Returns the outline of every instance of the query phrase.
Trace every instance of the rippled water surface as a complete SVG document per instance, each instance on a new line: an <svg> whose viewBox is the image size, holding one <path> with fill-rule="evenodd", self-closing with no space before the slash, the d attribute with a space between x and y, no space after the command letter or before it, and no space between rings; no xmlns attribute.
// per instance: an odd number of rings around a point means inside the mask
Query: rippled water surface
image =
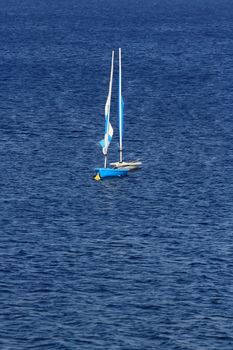
<svg viewBox="0 0 233 350"><path fill-rule="evenodd" d="M140 0L56 1L2 0L0 11L0 226L0 348L6 350L47 349L89 349L232 350L233 298L233 101L233 7L231 1ZM93 182L94 167L103 165L103 158L98 143L104 133L104 106L107 94L111 55L111 50L122 46L123 74L123 91L125 102L125 159L141 158L144 168L125 178ZM109 155L109 161L116 161L118 157L117 98L117 68L116 64L111 117L114 133Z"/></svg>

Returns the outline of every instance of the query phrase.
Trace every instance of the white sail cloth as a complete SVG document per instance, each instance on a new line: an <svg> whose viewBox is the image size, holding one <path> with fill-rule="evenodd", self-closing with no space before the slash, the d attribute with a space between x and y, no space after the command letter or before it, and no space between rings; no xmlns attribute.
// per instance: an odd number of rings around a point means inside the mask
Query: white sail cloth
<svg viewBox="0 0 233 350"><path fill-rule="evenodd" d="M111 71L110 76L109 91L107 99L105 106L105 130L104 139L100 141L100 146L101 144L102 150L104 155L107 155L108 149L109 146L112 139L113 134L113 130L112 126L110 122L110 113L111 101L112 89L113 71L114 55L114 51L112 51L112 56Z"/></svg>

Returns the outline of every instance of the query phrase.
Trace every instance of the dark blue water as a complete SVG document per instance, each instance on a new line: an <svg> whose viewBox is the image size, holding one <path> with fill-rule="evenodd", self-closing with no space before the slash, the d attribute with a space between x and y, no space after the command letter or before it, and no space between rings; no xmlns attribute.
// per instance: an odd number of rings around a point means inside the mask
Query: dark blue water
<svg viewBox="0 0 233 350"><path fill-rule="evenodd" d="M233 148L233 6L231 1L139 0L58 1L1 0L0 15L0 279L0 349L7 350L43 349L47 350L68 349L143 349L178 350L233 349ZM125 160L140 158L144 167L127 178L93 182L94 167L103 165L103 158L98 143L104 133L104 106L107 97L111 50L122 46L123 74L123 91L125 102ZM118 157L117 106L117 83L114 79L111 121L115 132L108 159L115 162Z"/></svg>

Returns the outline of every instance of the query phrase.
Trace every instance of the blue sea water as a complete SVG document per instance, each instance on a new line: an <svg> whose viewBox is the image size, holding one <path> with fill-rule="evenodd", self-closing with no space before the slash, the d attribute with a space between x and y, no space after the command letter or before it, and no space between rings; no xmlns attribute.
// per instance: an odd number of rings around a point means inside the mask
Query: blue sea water
<svg viewBox="0 0 233 350"><path fill-rule="evenodd" d="M116 349L205 350L233 350L233 117L233 6L231 0L155 0L89 0L46 0L1 0L0 15L0 295L0 350ZM125 102L124 160L139 158L144 162L142 169L125 178L93 182L94 167L104 165L98 142L104 134L104 107L108 90L111 50L122 48L123 93ZM111 115L114 135L108 159L115 162L118 158L117 101L117 64L116 60Z"/></svg>

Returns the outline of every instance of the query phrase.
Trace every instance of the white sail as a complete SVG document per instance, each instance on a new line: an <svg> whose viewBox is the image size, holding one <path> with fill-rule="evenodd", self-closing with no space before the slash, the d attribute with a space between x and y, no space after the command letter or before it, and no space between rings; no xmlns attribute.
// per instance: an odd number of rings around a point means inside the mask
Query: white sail
<svg viewBox="0 0 233 350"><path fill-rule="evenodd" d="M114 55L114 51L112 51L112 56L111 69L109 86L109 90L107 100L105 106L105 132L104 139L100 141L100 144L102 148L103 153L106 157L108 150L108 148L112 139L113 134L113 130L112 126L110 122L110 113L111 101L112 89L113 73Z"/></svg>

